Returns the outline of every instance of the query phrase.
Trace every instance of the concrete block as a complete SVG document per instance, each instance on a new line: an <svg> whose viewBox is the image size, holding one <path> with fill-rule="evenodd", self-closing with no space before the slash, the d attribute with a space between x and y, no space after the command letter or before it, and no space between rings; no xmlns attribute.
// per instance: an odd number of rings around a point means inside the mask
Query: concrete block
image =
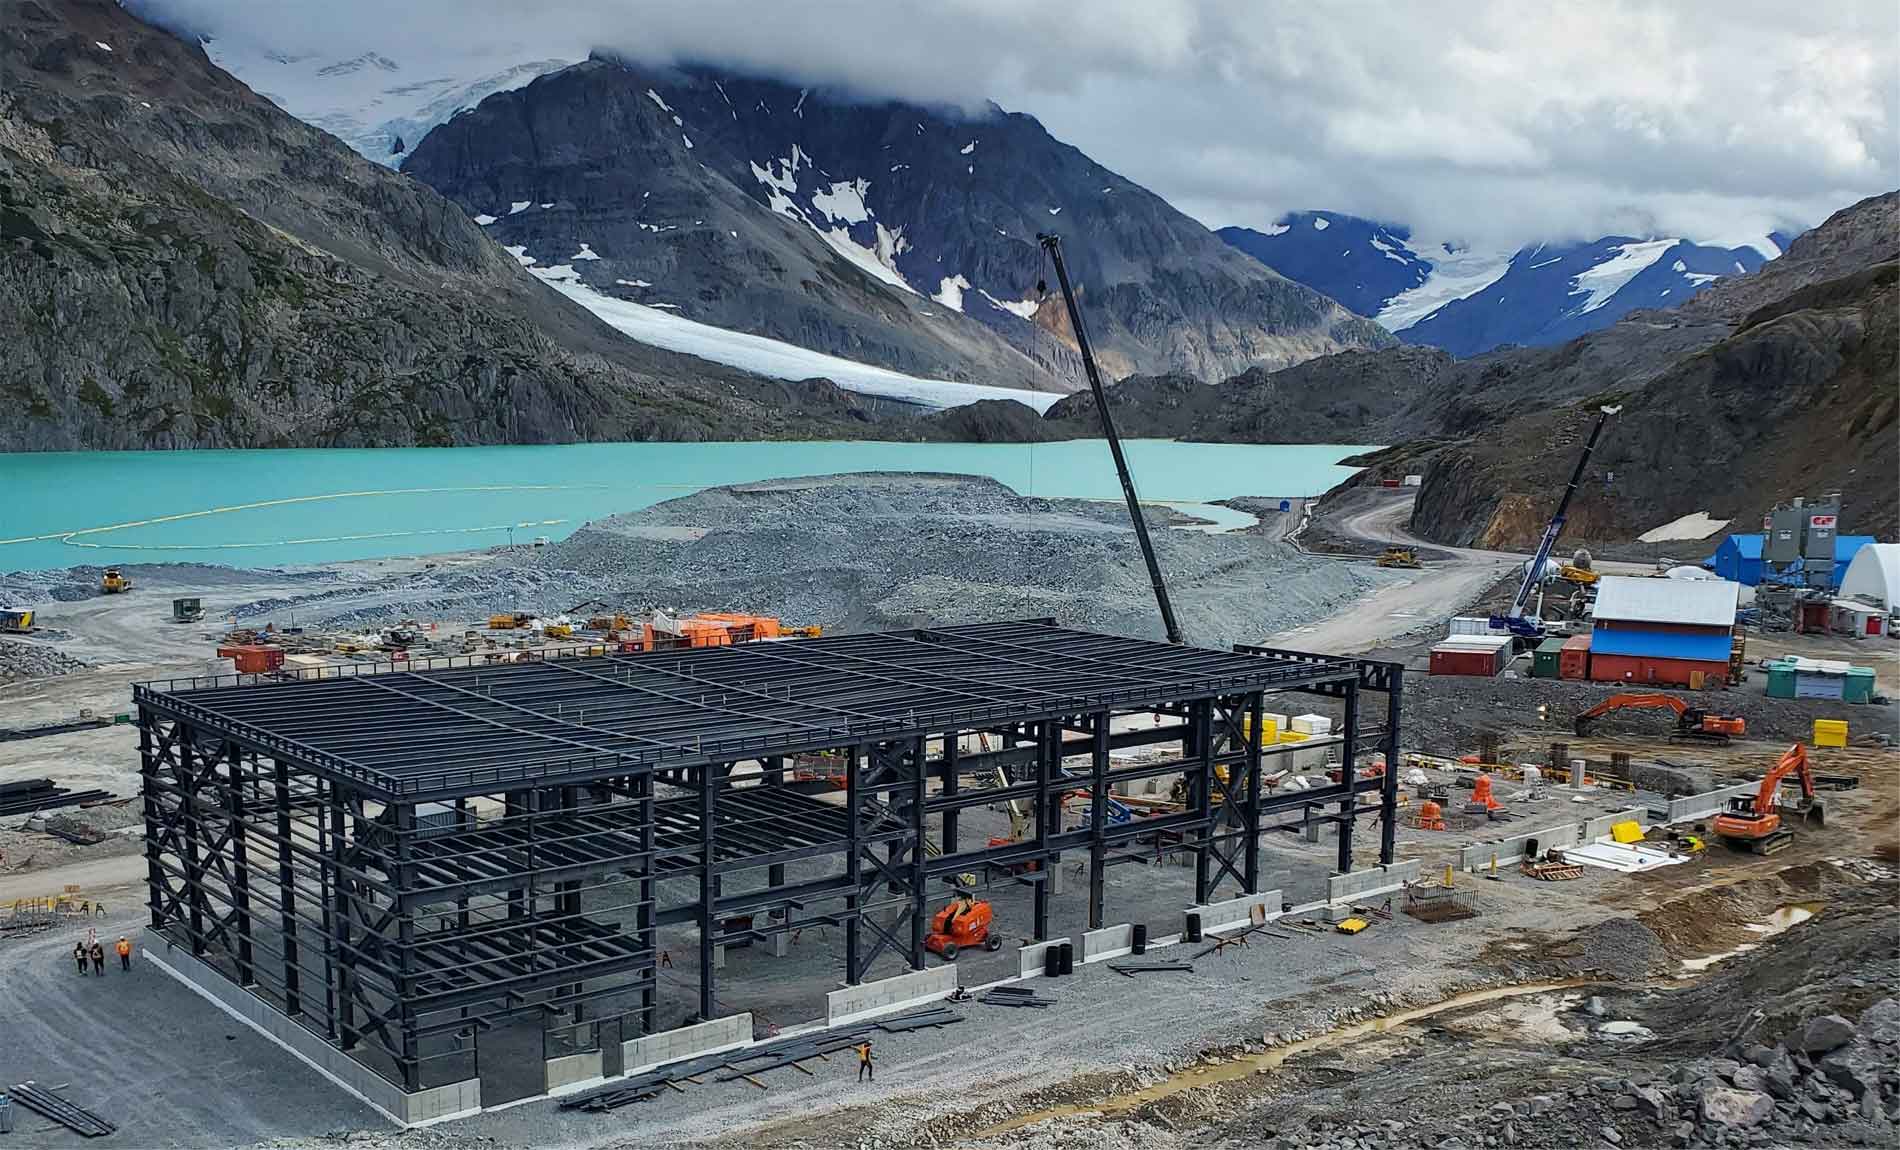
<svg viewBox="0 0 1900 1150"><path fill-rule="evenodd" d="M649 1035L622 1043L622 1066L629 1075L665 1063L750 1045L753 1038L753 1017L747 1012Z"/></svg>
<svg viewBox="0 0 1900 1150"><path fill-rule="evenodd" d="M1648 815L1648 811L1639 807L1589 819L1582 824L1581 842L1588 843L1609 835L1613 826L1628 821L1646 822Z"/></svg>
<svg viewBox="0 0 1900 1150"><path fill-rule="evenodd" d="M837 1026L844 1022L896 1011L921 1003L944 998L958 987L958 969L952 963L892 977L842 988L827 994L827 1026Z"/></svg>
<svg viewBox="0 0 1900 1150"><path fill-rule="evenodd" d="M767 943L767 951L771 956L782 958L789 956L791 943L791 931L781 931L768 936Z"/></svg>
<svg viewBox="0 0 1900 1150"><path fill-rule="evenodd" d="M1386 873L1389 883L1408 883L1417 881L1421 874L1422 862L1417 859L1409 859L1390 864L1381 864L1381 869Z"/></svg>
<svg viewBox="0 0 1900 1150"><path fill-rule="evenodd" d="M1460 863L1463 870L1471 871L1488 870L1494 858L1498 866L1515 864L1524 857L1526 843L1533 838L1537 841L1539 854L1550 846L1562 847L1576 845L1581 839L1584 824L1572 822L1548 827L1511 836L1488 843L1475 844L1461 852Z"/></svg>
<svg viewBox="0 0 1900 1150"><path fill-rule="evenodd" d="M1131 954L1133 945L1133 928L1131 924L1122 924L1084 933L1081 937L1080 959L1084 963L1104 960Z"/></svg>
<svg viewBox="0 0 1900 1150"><path fill-rule="evenodd" d="M1269 920L1281 916L1282 899L1280 890L1275 889L1219 902L1187 908L1187 913L1200 913L1203 933L1216 933L1252 924L1256 907Z"/></svg>
<svg viewBox="0 0 1900 1150"><path fill-rule="evenodd" d="M1019 973L1022 978L1038 977L1044 974L1046 962L1045 952L1052 947L1061 945L1064 939L1057 939L1026 944L1021 947L1019 953L1020 969Z"/></svg>
<svg viewBox="0 0 1900 1150"><path fill-rule="evenodd" d="M1743 783L1696 795L1687 796L1668 802L1667 821L1673 823L1705 818L1726 810L1730 798L1754 794L1759 789L1759 783Z"/></svg>
<svg viewBox="0 0 1900 1150"><path fill-rule="evenodd" d="M1063 869L1059 860L1052 860L1047 865L1047 872L1045 881L1049 895L1062 895L1065 891L1065 882Z"/></svg>
<svg viewBox="0 0 1900 1150"><path fill-rule="evenodd" d="M546 1060L544 1066L545 1089L550 1092L576 1084L600 1079L602 1075L603 1060L602 1051L594 1050Z"/></svg>

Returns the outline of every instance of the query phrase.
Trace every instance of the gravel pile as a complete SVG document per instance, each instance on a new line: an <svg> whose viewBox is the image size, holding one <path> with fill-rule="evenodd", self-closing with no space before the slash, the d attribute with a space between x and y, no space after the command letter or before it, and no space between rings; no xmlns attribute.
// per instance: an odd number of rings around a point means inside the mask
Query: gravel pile
<svg viewBox="0 0 1900 1150"><path fill-rule="evenodd" d="M535 568L558 575L564 587L615 589L646 605L754 610L802 623L858 629L1044 615L1087 629L1160 637L1161 629L1143 564L1124 510L1116 504L1023 497L994 481L953 476L854 475L780 481L714 489L590 525L528 560ZM1180 517L1156 508L1150 519L1160 561L1189 642L1212 646L1248 639L1318 618L1365 594L1382 576L1310 558L1261 536L1169 529Z"/></svg>
<svg viewBox="0 0 1900 1150"><path fill-rule="evenodd" d="M4 639L0 639L0 682L62 675L87 669L91 664L52 648L33 643Z"/></svg>

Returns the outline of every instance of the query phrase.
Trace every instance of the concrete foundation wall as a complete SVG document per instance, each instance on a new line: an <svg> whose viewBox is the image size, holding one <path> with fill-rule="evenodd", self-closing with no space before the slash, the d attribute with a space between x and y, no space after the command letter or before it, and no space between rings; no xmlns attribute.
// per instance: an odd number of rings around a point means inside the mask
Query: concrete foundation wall
<svg viewBox="0 0 1900 1150"><path fill-rule="evenodd" d="M1507 837L1494 842L1474 844L1461 852L1460 867L1468 872L1488 869L1494 859L1499 866L1517 863L1523 858L1527 841L1534 838L1537 842L1539 852L1550 846L1567 847L1579 844L1584 825L1575 822L1556 825Z"/></svg>
<svg viewBox="0 0 1900 1150"><path fill-rule="evenodd" d="M631 1074L665 1063L749 1045L753 1038L753 1019L751 1013L742 1013L622 1042L622 1064L626 1073Z"/></svg>
<svg viewBox="0 0 1900 1150"><path fill-rule="evenodd" d="M1683 797L1669 802L1667 816L1670 823L1708 817L1726 810L1729 798L1754 794L1759 788L1759 782L1739 784L1696 795Z"/></svg>
<svg viewBox="0 0 1900 1150"><path fill-rule="evenodd" d="M1025 944L1019 951L1020 966L1019 971L1020 977L1027 978L1040 976L1045 972L1046 959L1045 954L1048 949L1071 940L1057 939L1047 941Z"/></svg>
<svg viewBox="0 0 1900 1150"><path fill-rule="evenodd" d="M145 959L235 1018L283 1048L347 1092L371 1106L398 1124L409 1126L473 1114L481 1109L480 1079L476 1078L408 1094L247 990L235 984L184 948L176 947L162 935L148 929L145 934Z"/></svg>
<svg viewBox="0 0 1900 1150"><path fill-rule="evenodd" d="M1128 923L1083 933L1080 960L1084 962L1100 961L1126 955L1132 952L1133 940L1133 926Z"/></svg>
<svg viewBox="0 0 1900 1150"><path fill-rule="evenodd" d="M1407 882L1416 881L1420 871L1420 860L1407 860L1392 864L1384 864L1347 873L1328 876L1327 899L1328 904L1349 903L1355 899L1397 891Z"/></svg>
<svg viewBox="0 0 1900 1150"><path fill-rule="evenodd" d="M599 1080L602 1076L603 1056L602 1051L596 1050L546 1060L544 1067L545 1090L552 1092L581 1083Z"/></svg>
<svg viewBox="0 0 1900 1150"><path fill-rule="evenodd" d="M1254 908L1259 907L1267 919L1278 917L1282 912L1281 890L1275 889L1224 901L1187 908L1187 913L1198 913L1201 918L1201 928L1204 933L1212 933L1252 924Z"/></svg>
<svg viewBox="0 0 1900 1150"><path fill-rule="evenodd" d="M856 1018L888 1012L917 1003L947 996L958 987L958 970L952 963L940 966L845 988L827 994L827 1026L834 1026Z"/></svg>
<svg viewBox="0 0 1900 1150"><path fill-rule="evenodd" d="M1633 808L1627 810L1586 820L1582 825L1581 842L1588 843L1610 834L1613 827L1621 822L1634 821L1641 823L1648 821L1648 810L1641 808Z"/></svg>

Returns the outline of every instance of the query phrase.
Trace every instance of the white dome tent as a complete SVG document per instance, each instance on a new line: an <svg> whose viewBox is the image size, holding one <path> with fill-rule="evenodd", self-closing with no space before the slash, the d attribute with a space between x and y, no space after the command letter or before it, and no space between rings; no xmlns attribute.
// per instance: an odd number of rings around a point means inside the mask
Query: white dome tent
<svg viewBox="0 0 1900 1150"><path fill-rule="evenodd" d="M1900 607L1900 543L1873 543L1860 547L1843 576L1838 595L1846 600L1856 598L1874 602L1891 613Z"/></svg>

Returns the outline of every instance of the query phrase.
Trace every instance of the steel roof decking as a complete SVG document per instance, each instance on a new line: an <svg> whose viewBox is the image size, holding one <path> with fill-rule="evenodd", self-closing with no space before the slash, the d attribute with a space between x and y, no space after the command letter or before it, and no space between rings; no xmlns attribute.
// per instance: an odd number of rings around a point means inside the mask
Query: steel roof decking
<svg viewBox="0 0 1900 1150"><path fill-rule="evenodd" d="M418 672L399 672L302 682L256 681L174 691L159 683L135 689L138 703L255 745L259 750L376 791L404 797L501 789L514 782L590 778L788 753L982 724L1279 687L1339 676L1338 668L1068 630L1036 621L989 624Z"/></svg>

